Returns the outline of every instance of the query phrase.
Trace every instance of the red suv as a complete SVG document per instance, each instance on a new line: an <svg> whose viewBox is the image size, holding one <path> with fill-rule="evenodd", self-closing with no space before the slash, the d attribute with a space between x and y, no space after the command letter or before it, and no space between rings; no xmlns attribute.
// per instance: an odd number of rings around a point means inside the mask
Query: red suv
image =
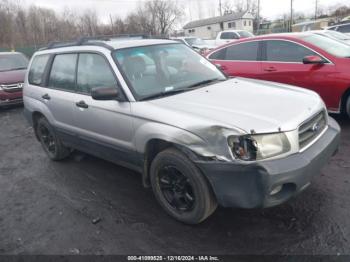
<svg viewBox="0 0 350 262"><path fill-rule="evenodd" d="M22 94L22 90L26 71L28 64L28 60L23 54L14 52L9 53L5 52L0 53L0 107L10 105L17 104L21 104L23 101Z"/></svg>
<svg viewBox="0 0 350 262"><path fill-rule="evenodd" d="M238 76L278 82L303 87L315 91L322 97L326 104L329 111L335 113L347 113L350 117L350 46L336 40L322 36L310 33L292 33L285 34L262 36L241 40L218 48L209 53L207 56L212 62L219 66L228 76Z"/></svg>

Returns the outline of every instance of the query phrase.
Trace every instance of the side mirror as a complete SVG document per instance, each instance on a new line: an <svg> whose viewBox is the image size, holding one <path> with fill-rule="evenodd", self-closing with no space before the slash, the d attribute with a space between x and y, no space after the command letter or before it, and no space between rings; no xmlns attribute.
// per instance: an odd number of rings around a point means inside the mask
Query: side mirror
<svg viewBox="0 0 350 262"><path fill-rule="evenodd" d="M306 64L323 64L325 63L324 59L319 56L315 55L313 56L305 56L303 59L303 63Z"/></svg>
<svg viewBox="0 0 350 262"><path fill-rule="evenodd" d="M91 91L91 95L93 99L97 100L101 100L105 101L109 100L113 100L117 98L118 98L118 91L116 87L102 87L98 88L93 88Z"/></svg>

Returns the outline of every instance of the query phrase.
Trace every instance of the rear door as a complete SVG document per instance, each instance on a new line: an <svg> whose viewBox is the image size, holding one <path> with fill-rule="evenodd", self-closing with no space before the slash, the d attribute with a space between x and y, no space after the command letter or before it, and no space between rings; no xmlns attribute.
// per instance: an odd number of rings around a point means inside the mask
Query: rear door
<svg viewBox="0 0 350 262"><path fill-rule="evenodd" d="M69 53L65 54L57 54L54 58L48 80L48 87L42 90L41 98L48 108L53 118L54 123L52 123L60 134L63 140L75 145L77 142L75 134L76 128L76 123L73 116L73 113L75 109L74 103L77 99L75 79L76 73L76 64L78 55L75 53Z"/></svg>
<svg viewBox="0 0 350 262"><path fill-rule="evenodd" d="M215 64L221 67L226 74L230 76L238 76L250 78L259 78L261 70L261 65L259 51L260 41L251 41L249 42L239 43L230 45L215 52L208 57Z"/></svg>
<svg viewBox="0 0 350 262"><path fill-rule="evenodd" d="M261 64L261 72L260 79L294 85L310 89L315 91L323 97L327 97L327 90L332 87L332 76L335 70L334 64L311 49L298 43L286 40L267 40L263 42L263 60ZM325 60L326 64L304 64L302 59L306 56L313 56L315 55L323 57Z"/></svg>
<svg viewBox="0 0 350 262"><path fill-rule="evenodd" d="M109 160L123 164L135 164L135 152L132 143L133 134L132 121L130 110L130 103L116 100L108 101L100 101L94 100L91 96L91 90L94 88L109 87L113 87L122 92L119 88L118 82L109 62L103 54L95 53L80 53L77 65L77 94L73 103L74 111L74 117L79 138L84 150Z"/></svg>

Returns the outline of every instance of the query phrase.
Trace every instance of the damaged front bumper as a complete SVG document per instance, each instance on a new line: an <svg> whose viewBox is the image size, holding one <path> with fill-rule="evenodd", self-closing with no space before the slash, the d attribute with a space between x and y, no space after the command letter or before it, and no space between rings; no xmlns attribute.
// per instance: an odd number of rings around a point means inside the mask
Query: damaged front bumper
<svg viewBox="0 0 350 262"><path fill-rule="evenodd" d="M295 154L282 159L261 161L252 163L209 161L195 161L197 165L210 182L219 204L225 207L248 208L254 208L269 207L281 204L305 189L310 184L313 177L320 173L321 169L336 152L338 148L340 139L340 128L336 121L331 118L329 120L329 127L319 140L304 152Z"/></svg>

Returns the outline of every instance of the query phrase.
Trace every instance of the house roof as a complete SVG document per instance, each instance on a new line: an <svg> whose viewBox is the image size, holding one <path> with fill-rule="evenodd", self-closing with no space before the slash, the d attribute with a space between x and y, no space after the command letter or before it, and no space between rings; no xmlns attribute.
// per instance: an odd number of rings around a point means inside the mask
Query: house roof
<svg viewBox="0 0 350 262"><path fill-rule="evenodd" d="M239 19L240 19L248 12L242 12L240 13L234 13L221 16L214 17L210 18L193 21L186 24L183 28L184 29L186 29L198 27L215 24L218 23L231 21Z"/></svg>

